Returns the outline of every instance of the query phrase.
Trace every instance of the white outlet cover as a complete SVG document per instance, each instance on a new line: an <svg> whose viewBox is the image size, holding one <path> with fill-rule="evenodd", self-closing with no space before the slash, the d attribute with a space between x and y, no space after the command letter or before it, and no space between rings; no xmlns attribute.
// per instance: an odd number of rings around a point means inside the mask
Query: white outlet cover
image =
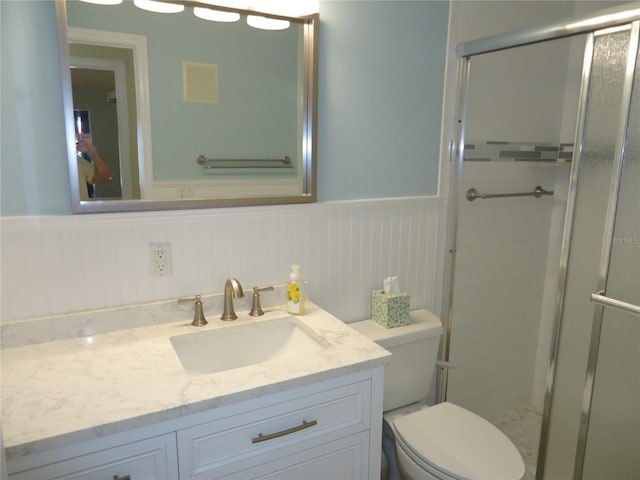
<svg viewBox="0 0 640 480"><path fill-rule="evenodd" d="M149 245L151 266L151 272L153 276L167 276L171 274L171 245L167 241L162 243L150 243Z"/></svg>

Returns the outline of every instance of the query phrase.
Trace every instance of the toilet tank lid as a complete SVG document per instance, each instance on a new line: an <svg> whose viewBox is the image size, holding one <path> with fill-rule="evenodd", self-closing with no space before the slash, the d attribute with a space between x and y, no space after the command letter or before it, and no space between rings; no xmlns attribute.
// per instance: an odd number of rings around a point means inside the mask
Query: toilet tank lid
<svg viewBox="0 0 640 480"><path fill-rule="evenodd" d="M428 310L423 309L410 312L410 322L408 325L391 328L386 328L372 320L368 320L352 323L349 325L360 333L383 347L387 347L431 337L442 335L442 325L440 319Z"/></svg>

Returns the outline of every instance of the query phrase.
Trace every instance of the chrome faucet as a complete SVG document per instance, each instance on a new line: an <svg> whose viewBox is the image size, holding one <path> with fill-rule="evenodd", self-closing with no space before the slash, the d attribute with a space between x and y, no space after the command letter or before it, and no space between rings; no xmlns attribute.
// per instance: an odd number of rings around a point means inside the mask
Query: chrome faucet
<svg viewBox="0 0 640 480"><path fill-rule="evenodd" d="M225 281L224 296L224 303L223 312L221 316L221 320L226 321L235 320L237 317L234 310L233 302L233 298L240 298L244 296L242 287L238 280L234 278L230 278Z"/></svg>

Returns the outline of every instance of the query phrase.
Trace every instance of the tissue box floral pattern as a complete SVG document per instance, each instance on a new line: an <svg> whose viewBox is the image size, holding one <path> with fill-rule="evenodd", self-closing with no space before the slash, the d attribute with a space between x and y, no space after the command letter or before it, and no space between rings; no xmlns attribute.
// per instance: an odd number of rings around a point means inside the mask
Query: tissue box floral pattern
<svg viewBox="0 0 640 480"><path fill-rule="evenodd" d="M372 293L372 319L386 328L391 328L409 324L409 316L410 294L402 292L386 295L383 290L374 290Z"/></svg>

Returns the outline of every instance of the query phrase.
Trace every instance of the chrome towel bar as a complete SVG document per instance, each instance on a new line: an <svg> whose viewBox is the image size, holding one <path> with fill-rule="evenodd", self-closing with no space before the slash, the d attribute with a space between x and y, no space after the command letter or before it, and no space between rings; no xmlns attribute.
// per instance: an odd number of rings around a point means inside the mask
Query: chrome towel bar
<svg viewBox="0 0 640 480"><path fill-rule="evenodd" d="M604 292L600 291L600 292L591 294L591 301L595 303L620 309L627 312L632 313L636 315L640 315L640 305L636 305L619 300L608 297L604 295Z"/></svg>
<svg viewBox="0 0 640 480"><path fill-rule="evenodd" d="M544 196L550 196L554 195L554 191L550 191L546 190L540 186L536 186L533 192L508 193L498 194L488 194L480 193L474 188L470 188L466 193L466 197L468 201L474 201L476 198L485 199L511 197L533 196L537 198Z"/></svg>
<svg viewBox="0 0 640 480"><path fill-rule="evenodd" d="M267 159L208 159L203 155L199 155L195 161L205 169L226 168L293 168L293 164L291 159L288 155L281 158Z"/></svg>

